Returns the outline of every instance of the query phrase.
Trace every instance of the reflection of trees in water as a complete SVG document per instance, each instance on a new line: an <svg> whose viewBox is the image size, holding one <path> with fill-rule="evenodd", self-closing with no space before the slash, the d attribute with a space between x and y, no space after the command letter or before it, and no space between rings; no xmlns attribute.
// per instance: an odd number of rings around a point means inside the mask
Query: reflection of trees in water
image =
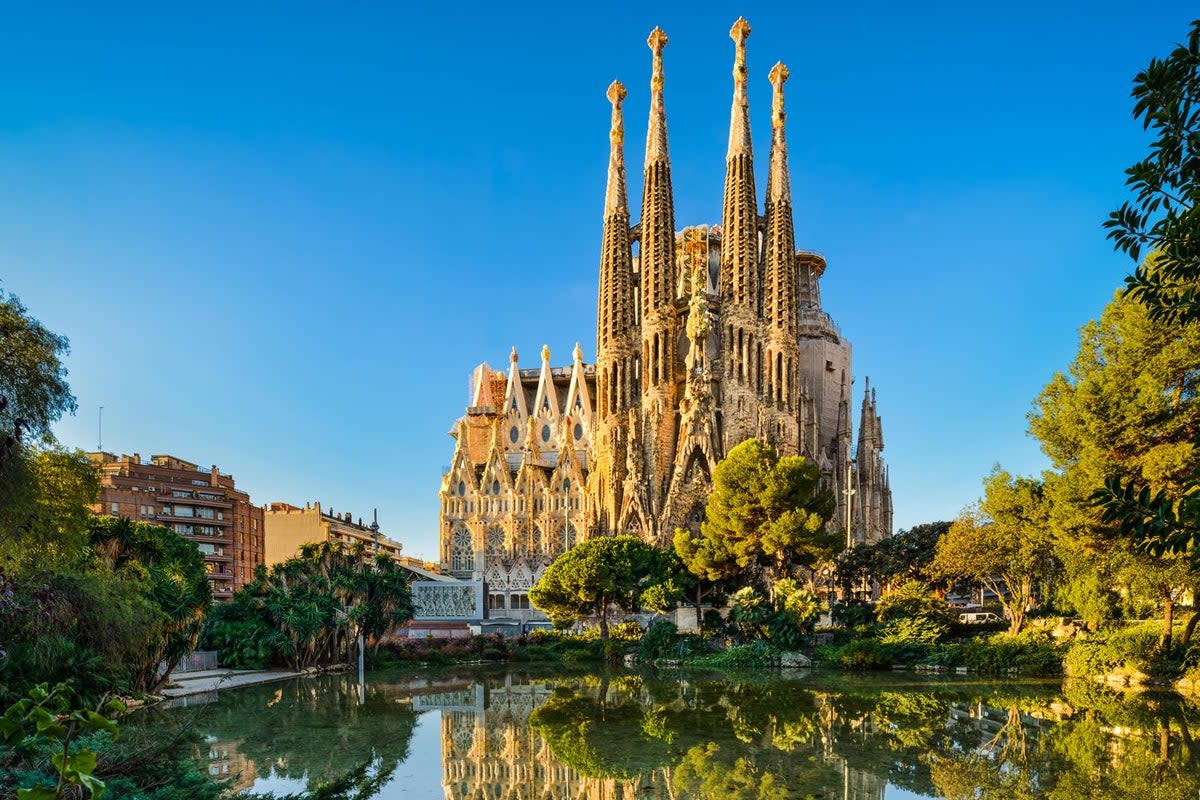
<svg viewBox="0 0 1200 800"><path fill-rule="evenodd" d="M307 780L311 786L333 782L361 772L364 764L369 764L369 776L390 771L406 759L417 716L408 703L408 694L399 687L368 683L361 704L357 683L347 676L325 676L245 688L222 694L216 702L199 708L171 712L169 718L149 724L175 725L186 722L207 739L235 748L238 755L260 776L273 772L280 777Z"/></svg>
<svg viewBox="0 0 1200 800"><path fill-rule="evenodd" d="M1200 750L1191 733L1200 726L1200 711L1190 705L1154 696L1128 697L1092 684L1040 687L1005 684L934 682L908 676L872 678L815 675L791 681L763 673L746 679L618 674L542 677L511 673L482 678L455 675L438 689L372 684L360 706L354 682L341 678L310 679L230 693L197 717L196 731L235 746L258 770L313 781L337 778L375 759L360 778L367 779L407 759L417 709L440 709L442 722L443 783L447 800L596 800L621 797L672 800L763 800L809 796L850 800L880 800L888 784L922 795L975 800L1046 797L1052 800L1100 800L1196 797L1200 789Z"/></svg>
<svg viewBox="0 0 1200 800"><path fill-rule="evenodd" d="M558 759L584 774L623 778L668 775L675 798L735 800L814 795L869 800L882 797L887 783L919 794L968 799L1040 797L1065 800L1129 797L1196 797L1200 787L1200 750L1191 737L1200 715L1193 707L1174 701L1127 697L1089 687L1064 696L1042 689L1018 686L950 684L894 688L882 682L844 680L835 690L793 681L647 681L614 699L592 684L574 682L561 688L529 721Z"/></svg>

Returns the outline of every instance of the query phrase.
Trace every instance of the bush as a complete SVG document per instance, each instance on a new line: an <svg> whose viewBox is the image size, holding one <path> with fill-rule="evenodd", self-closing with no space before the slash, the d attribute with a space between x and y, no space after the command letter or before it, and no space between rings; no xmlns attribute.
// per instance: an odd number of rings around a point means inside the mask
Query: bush
<svg viewBox="0 0 1200 800"><path fill-rule="evenodd" d="M886 643L922 643L931 644L944 638L950 629L954 619L946 602L935 595L927 585L916 581L908 581L886 596L880 599L875 610L880 626L880 638Z"/></svg>
<svg viewBox="0 0 1200 800"><path fill-rule="evenodd" d="M645 633L640 645L639 654L643 660L650 661L660 659L677 658L679 654L679 639L676 624L666 620L660 620L653 623Z"/></svg>
<svg viewBox="0 0 1200 800"><path fill-rule="evenodd" d="M1148 622L1102 632L1086 639L1075 642L1067 653L1064 663L1067 674L1074 677L1087 677L1103 675L1116 671L1135 672L1164 676L1178 674L1190 660L1187 653L1178 652L1164 653L1160 651L1161 628L1158 622Z"/></svg>
<svg viewBox="0 0 1200 800"><path fill-rule="evenodd" d="M859 639L840 646L828 646L817 649L815 656L822 663L842 669L859 671L889 669L894 662L894 656L892 648L874 639Z"/></svg>
<svg viewBox="0 0 1200 800"><path fill-rule="evenodd" d="M841 602L834 605L831 611L831 616L834 623L848 629L852 629L859 626L869 626L876 622L875 610L871 604L863 600L854 599Z"/></svg>
<svg viewBox="0 0 1200 800"><path fill-rule="evenodd" d="M1037 636L1011 636L1007 634L997 634L987 639L973 639L960 648L960 660L962 665L973 671L986 674L1002 674L1012 671L1027 677L1060 675L1063 668L1063 651L1048 640Z"/></svg>
<svg viewBox="0 0 1200 800"><path fill-rule="evenodd" d="M721 668L766 668L778 666L780 662L780 651L770 645L760 641L753 644L731 647L725 650L692 658L687 662L691 666Z"/></svg>
<svg viewBox="0 0 1200 800"><path fill-rule="evenodd" d="M610 638L625 641L640 641L643 637L645 632L637 622L631 620L622 622L610 628Z"/></svg>

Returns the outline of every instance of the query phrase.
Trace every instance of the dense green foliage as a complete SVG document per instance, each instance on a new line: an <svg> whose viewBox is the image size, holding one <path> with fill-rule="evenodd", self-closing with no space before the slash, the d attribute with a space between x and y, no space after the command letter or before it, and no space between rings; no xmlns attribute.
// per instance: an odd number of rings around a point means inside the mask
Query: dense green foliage
<svg viewBox="0 0 1200 800"><path fill-rule="evenodd" d="M770 597L763 597L754 588L747 586L735 593L730 599L731 610L730 615L742 642L764 640L781 650L796 650L806 642L806 635L811 632L820 608L818 598L793 579L785 578L774 583Z"/></svg>
<svg viewBox="0 0 1200 800"><path fill-rule="evenodd" d="M842 536L825 530L836 504L830 491L822 485L818 468L802 456L779 457L773 447L753 438L733 447L713 472L713 486L698 537L682 529L675 532L674 547L688 570L702 582L720 582L736 577L737 587L752 585L764 590L779 579L796 577L801 569L811 574L818 564L830 560L840 547Z"/></svg>
<svg viewBox="0 0 1200 800"><path fill-rule="evenodd" d="M65 413L76 411L76 403L66 381L67 371L61 360L69 351L69 344L66 338L52 332L31 316L17 297L0 291L0 411L0 469L23 442L51 441L50 426Z"/></svg>
<svg viewBox="0 0 1200 800"><path fill-rule="evenodd" d="M1121 603L1156 607L1163 615L1163 645L1169 646L1174 608L1194 579L1188 559L1169 553L1139 552L1136 541L1121 534L1119 520L1094 504L1094 489L1108 481L1136 483L1147 491L1179 496L1200 466L1200 453L1194 444L1200 432L1200 324L1183 328L1152 319L1144 306L1120 295L1107 306L1099 320L1083 327L1079 352L1067 373L1056 375L1038 399L1029 424L1057 471L1046 480L1046 492L1051 504L1050 522L1071 583L1116 587ZM1075 593L1067 599L1096 626L1103 622L1103 612L1121 613L1121 604L1094 592Z"/></svg>
<svg viewBox="0 0 1200 800"><path fill-rule="evenodd" d="M937 544L950 528L951 522L939 521L915 526L873 543L859 545L840 553L837 566L839 580L848 593L853 587L873 579L877 581L885 592L906 581L930 582L932 578L929 568L935 556Z"/></svg>
<svg viewBox="0 0 1200 800"><path fill-rule="evenodd" d="M985 494L974 509L964 513L938 542L935 557L929 568L931 575L949 581L966 581L983 586L997 595L1010 621L1010 633L1020 633L1026 616L1036 601L1034 590L1040 582L1048 578L1055 568L1054 545L1049 526L1050 507L1041 482L1030 478L1014 477L997 467L985 482Z"/></svg>
<svg viewBox="0 0 1200 800"><path fill-rule="evenodd" d="M0 660L0 680L7 688L9 701L38 683L72 680L85 701L108 691L151 692L166 678L161 665L170 668L194 648L211 596L202 556L194 545L167 528L105 517L91 517L79 543L74 531L69 539L78 550L71 560L66 552L44 543L41 549L61 555L51 568L40 567L19 556L8 561L8 598L0 613L0 641L6 642L6 657Z"/></svg>
<svg viewBox="0 0 1200 800"><path fill-rule="evenodd" d="M258 668L271 663L283 663L294 669L347 662L356 657L355 646L359 635L377 640L413 616L407 573L387 556L370 554L364 545L349 547L327 542L303 547L299 555L273 566L269 571L260 567L253 581L236 592L232 600L211 617L204 631L204 645L218 650L223 664Z"/></svg>
<svg viewBox="0 0 1200 800"><path fill-rule="evenodd" d="M631 536L594 538L577 545L556 559L529 592L531 602L559 626L566 626L588 616L598 617L602 640L608 637L608 620L612 606L631 613L642 608L664 611L672 607L681 593L682 570L675 555Z"/></svg>
<svg viewBox="0 0 1200 800"><path fill-rule="evenodd" d="M1200 322L1200 208L1200 118L1200 20L1193 22L1186 42L1177 46L1167 58L1153 58L1147 68L1135 76L1132 94L1135 101L1133 116L1154 134L1148 156L1126 170L1127 183L1134 197L1111 214L1105 225L1116 247L1138 263L1143 253L1156 252L1154 263L1142 263L1126 281L1128 295L1146 306L1156 321L1185 324Z"/></svg>

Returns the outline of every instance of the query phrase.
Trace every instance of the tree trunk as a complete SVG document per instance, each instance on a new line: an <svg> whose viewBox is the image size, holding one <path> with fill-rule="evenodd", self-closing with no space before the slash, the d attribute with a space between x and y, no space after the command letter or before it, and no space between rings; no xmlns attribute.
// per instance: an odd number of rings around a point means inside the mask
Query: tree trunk
<svg viewBox="0 0 1200 800"><path fill-rule="evenodd" d="M1200 621L1200 611L1194 611L1183 631L1180 642L1183 645L1188 645L1197 625Z"/></svg>
<svg viewBox="0 0 1200 800"><path fill-rule="evenodd" d="M1168 589L1164 602L1163 621L1163 627L1160 646L1163 651L1169 650L1172 645L1172 633L1174 618L1174 608L1175 602Z"/></svg>
<svg viewBox="0 0 1200 800"><path fill-rule="evenodd" d="M606 598L601 600L600 619L601 641L607 641L609 633L608 620L608 610L609 604Z"/></svg>

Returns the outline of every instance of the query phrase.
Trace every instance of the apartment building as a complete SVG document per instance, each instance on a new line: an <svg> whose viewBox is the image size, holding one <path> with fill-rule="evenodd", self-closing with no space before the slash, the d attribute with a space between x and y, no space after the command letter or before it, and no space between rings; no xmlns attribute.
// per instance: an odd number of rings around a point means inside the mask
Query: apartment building
<svg viewBox="0 0 1200 800"><path fill-rule="evenodd" d="M119 456L108 452L89 452L89 459L100 470L102 487L99 503L92 508L96 513L113 515L165 526L195 542L202 554L216 601L228 599L235 590L252 580L255 566L264 563L264 532L263 509L251 503L248 493L237 489L232 475L221 473L215 464L208 469L171 455L154 455L144 463L139 454Z"/></svg>

